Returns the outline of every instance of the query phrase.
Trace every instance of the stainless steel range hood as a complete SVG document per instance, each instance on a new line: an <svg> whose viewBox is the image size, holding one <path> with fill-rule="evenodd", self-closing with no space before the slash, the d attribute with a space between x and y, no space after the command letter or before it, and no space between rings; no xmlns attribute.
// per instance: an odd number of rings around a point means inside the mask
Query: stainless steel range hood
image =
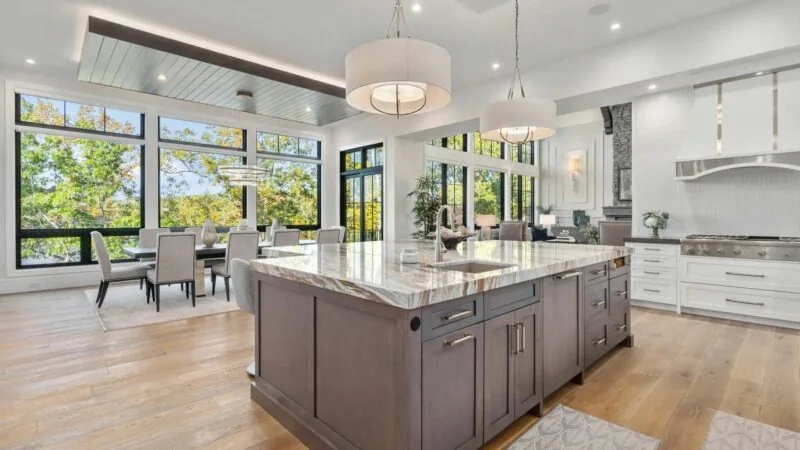
<svg viewBox="0 0 800 450"><path fill-rule="evenodd" d="M723 155L677 160L676 165L676 179L686 181L694 180L710 174L732 169L756 167L769 167L800 171L800 150L793 150L789 151L773 151L754 154L732 155Z"/></svg>

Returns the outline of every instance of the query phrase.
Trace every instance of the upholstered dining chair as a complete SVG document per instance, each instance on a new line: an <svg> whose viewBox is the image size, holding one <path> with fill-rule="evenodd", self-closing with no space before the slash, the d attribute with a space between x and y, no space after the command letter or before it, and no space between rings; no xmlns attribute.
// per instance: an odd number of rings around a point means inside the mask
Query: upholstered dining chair
<svg viewBox="0 0 800 450"><path fill-rule="evenodd" d="M632 221L601 221L598 223L599 227L599 242L601 245L620 246L625 246L624 242L625 238L630 238L632 234Z"/></svg>
<svg viewBox="0 0 800 450"><path fill-rule="evenodd" d="M190 227L185 229L184 233L191 233L195 235L196 237L196 244L198 244L202 242L203 229L202 227Z"/></svg>
<svg viewBox="0 0 800 450"><path fill-rule="evenodd" d="M499 240L504 241L526 241L526 234L527 222L523 221L505 221L500 224L499 233Z"/></svg>
<svg viewBox="0 0 800 450"><path fill-rule="evenodd" d="M101 273L101 280L96 301L97 307L100 308L104 302L109 284L113 282L118 282L138 280L145 278L149 266L140 263L132 264L112 264L105 242L104 238L101 233L94 231L90 233L92 239Z"/></svg>
<svg viewBox="0 0 800 450"><path fill-rule="evenodd" d="M272 243L272 247L292 246L299 245L300 235L300 230L279 230L274 232L274 237Z"/></svg>
<svg viewBox="0 0 800 450"><path fill-rule="evenodd" d="M230 261L233 259L242 259L247 261L257 259L259 246L259 235L258 231L231 231L229 234L224 262L220 264L212 265L211 270L212 296L215 295L215 289L217 276L223 277L224 281L227 301L230 301L230 287L229 283L230 277Z"/></svg>
<svg viewBox="0 0 800 450"><path fill-rule="evenodd" d="M336 244L340 243L341 230L338 228L333 228L329 229L322 229L318 230L316 244Z"/></svg>
<svg viewBox="0 0 800 450"><path fill-rule="evenodd" d="M254 315L256 306L256 300L251 283L251 274L249 262L242 259L232 259L230 262L230 271L233 284L233 297L239 308L248 313ZM252 362L247 368L247 373L251 376L255 376L255 362Z"/></svg>
<svg viewBox="0 0 800 450"><path fill-rule="evenodd" d="M138 247L143 248L155 248L157 245L157 238L159 234L171 232L169 228L141 228L139 231L139 238ZM149 266L151 269L155 264L155 258L150 257L148 258L140 258L139 262ZM141 290L144 278L140 280L140 288Z"/></svg>
<svg viewBox="0 0 800 450"><path fill-rule="evenodd" d="M187 283L187 297L191 288L192 304L196 307L195 272L195 248L196 236L192 233L170 233L158 235L158 239L155 268L148 270L146 274L147 278L147 300L149 304L151 292L153 294L157 311L160 312L160 286L166 284L181 283Z"/></svg>

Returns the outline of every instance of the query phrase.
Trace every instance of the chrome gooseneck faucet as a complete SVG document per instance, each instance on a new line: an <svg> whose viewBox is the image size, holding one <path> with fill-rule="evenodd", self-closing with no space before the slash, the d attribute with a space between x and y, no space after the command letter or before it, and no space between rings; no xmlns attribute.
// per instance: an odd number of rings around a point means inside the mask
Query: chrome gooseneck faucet
<svg viewBox="0 0 800 450"><path fill-rule="evenodd" d="M450 209L447 205L442 205L437 212L435 235L435 262L439 263L443 261L443 253L446 253L446 247L445 249L441 240L441 231L440 233L442 212L447 211L449 219L449 222L451 225L455 223L454 215Z"/></svg>

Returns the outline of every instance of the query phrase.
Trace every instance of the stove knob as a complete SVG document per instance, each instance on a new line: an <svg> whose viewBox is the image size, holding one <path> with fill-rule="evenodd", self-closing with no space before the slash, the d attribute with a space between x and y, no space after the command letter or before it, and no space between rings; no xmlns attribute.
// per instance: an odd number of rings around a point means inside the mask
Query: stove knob
<svg viewBox="0 0 800 450"><path fill-rule="evenodd" d="M765 257L766 255L766 251L762 250L763 251L759 251L758 255L762 257Z"/></svg>
<svg viewBox="0 0 800 450"><path fill-rule="evenodd" d="M733 251L733 254L737 256L741 255L741 250L737 250L739 249Z"/></svg>

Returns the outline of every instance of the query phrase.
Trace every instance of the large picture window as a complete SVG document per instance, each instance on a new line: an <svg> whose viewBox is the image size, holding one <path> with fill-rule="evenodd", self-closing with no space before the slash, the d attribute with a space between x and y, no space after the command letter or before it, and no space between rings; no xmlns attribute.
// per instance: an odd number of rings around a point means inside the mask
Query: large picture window
<svg viewBox="0 0 800 450"><path fill-rule="evenodd" d="M460 134L458 135L450 136L448 137L435 139L427 142L430 145L432 145L453 150L467 152L467 134Z"/></svg>
<svg viewBox="0 0 800 450"><path fill-rule="evenodd" d="M220 148L238 149L242 150L246 149L246 141L245 130L238 128L189 121L166 117L159 117L159 138L160 142L190 144Z"/></svg>
<svg viewBox="0 0 800 450"><path fill-rule="evenodd" d="M257 134L257 152L264 153L304 158L321 159L321 142L316 140L281 135L263 132L258 131Z"/></svg>
<svg viewBox="0 0 800 450"><path fill-rule="evenodd" d="M480 132L474 132L473 153L480 155L494 158L503 159L504 155L503 148L504 148L503 143L486 140L483 139Z"/></svg>
<svg viewBox="0 0 800 450"><path fill-rule="evenodd" d="M535 164L534 149L535 144L532 142L522 145L516 145L511 147L511 156L512 161L525 164Z"/></svg>
<svg viewBox="0 0 800 450"><path fill-rule="evenodd" d="M504 219L504 172L481 168L474 169L474 209L475 215L495 215L497 222L501 223Z"/></svg>
<svg viewBox="0 0 800 450"><path fill-rule="evenodd" d="M340 157L341 177L341 197L340 201L341 215L341 225L347 227L346 236L346 242L378 241L383 239L383 144L379 144L343 152Z"/></svg>
<svg viewBox="0 0 800 450"><path fill-rule="evenodd" d="M27 268L87 264L94 260L90 231L98 230L104 233L111 258L117 260L127 259L121 250L138 236L138 228L143 225L142 181L143 145L118 141L115 136L141 133L142 115L93 106L21 94L17 94L16 123L30 128L41 126L42 132L17 130L16 135L17 268ZM68 136L61 135L54 128L72 129L76 132Z"/></svg>
<svg viewBox="0 0 800 450"><path fill-rule="evenodd" d="M528 176L513 174L511 177L511 216L512 220L523 220L532 225L534 219L535 202L534 191L534 178Z"/></svg>
<svg viewBox="0 0 800 450"><path fill-rule="evenodd" d="M442 200L442 204L448 205L453 213L455 221L455 225L466 225L466 177L467 169L466 167L433 161L429 161L427 165L427 173L436 179L439 183L439 193ZM450 226L449 222L449 217L442 215L446 225Z"/></svg>
<svg viewBox="0 0 800 450"><path fill-rule="evenodd" d="M257 224L271 224L273 219L292 228L309 229L318 229L320 222L320 165L313 163L306 163L262 158L258 158L258 165L268 170L268 174L257 189Z"/></svg>

